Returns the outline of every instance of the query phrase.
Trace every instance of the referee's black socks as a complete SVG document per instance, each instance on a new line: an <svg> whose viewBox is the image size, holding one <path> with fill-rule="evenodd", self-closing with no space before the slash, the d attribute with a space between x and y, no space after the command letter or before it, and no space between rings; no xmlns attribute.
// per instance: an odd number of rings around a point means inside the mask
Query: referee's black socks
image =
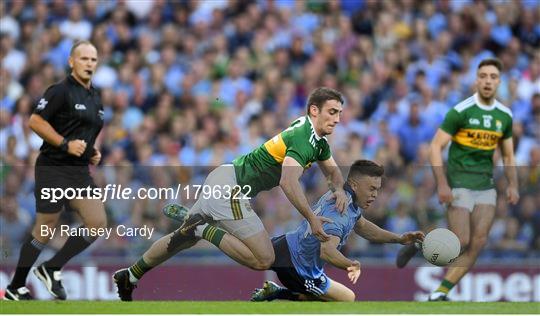
<svg viewBox="0 0 540 316"><path fill-rule="evenodd" d="M8 286L12 289L17 289L21 287L25 286L27 277L30 270L40 254L45 245L37 240L30 234L26 239L22 246L21 246L18 263L11 284Z"/></svg>
<svg viewBox="0 0 540 316"><path fill-rule="evenodd" d="M44 263L45 267L57 270L61 269L69 260L83 251L94 242L98 238L87 236L78 236L70 236L67 240L63 247L49 260Z"/></svg>

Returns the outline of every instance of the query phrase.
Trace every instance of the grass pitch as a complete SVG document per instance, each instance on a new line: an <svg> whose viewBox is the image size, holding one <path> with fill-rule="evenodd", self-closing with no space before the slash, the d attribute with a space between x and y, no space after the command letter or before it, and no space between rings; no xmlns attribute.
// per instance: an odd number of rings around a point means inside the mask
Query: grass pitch
<svg viewBox="0 0 540 316"><path fill-rule="evenodd" d="M484 303L454 302L365 302L343 303L302 302L289 302L283 301L258 303L239 301L229 301L225 302L211 301L144 301L130 302L108 301L30 301L22 302L0 301L0 314L144 314L536 314L540 313L540 303L517 303L495 302Z"/></svg>

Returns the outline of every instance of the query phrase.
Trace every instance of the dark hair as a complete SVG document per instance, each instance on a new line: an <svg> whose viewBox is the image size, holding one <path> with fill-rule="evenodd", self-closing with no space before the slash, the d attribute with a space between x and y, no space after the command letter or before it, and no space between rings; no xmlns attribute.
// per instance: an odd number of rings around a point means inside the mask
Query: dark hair
<svg viewBox="0 0 540 316"><path fill-rule="evenodd" d="M71 48L70 52L70 56L73 56L75 51L79 46L87 44L93 46L95 49L95 45L93 45L90 41L86 40L81 40L76 42L75 42Z"/></svg>
<svg viewBox="0 0 540 316"><path fill-rule="evenodd" d="M307 103L307 113L309 116L309 110L311 105L315 105L320 111L324 103L329 100L336 100L342 104L344 103L344 99L341 93L334 89L326 87L321 87L312 91L309 96Z"/></svg>
<svg viewBox="0 0 540 316"><path fill-rule="evenodd" d="M495 58L489 58L481 61L477 68L478 71L481 67L488 66L493 66L497 68L499 72L502 72L503 68L503 64L499 59Z"/></svg>
<svg viewBox="0 0 540 316"><path fill-rule="evenodd" d="M356 160L352 165L349 171L348 178L349 179L354 177L358 177L363 175L373 177L382 177L384 173L384 167L372 161L368 160Z"/></svg>

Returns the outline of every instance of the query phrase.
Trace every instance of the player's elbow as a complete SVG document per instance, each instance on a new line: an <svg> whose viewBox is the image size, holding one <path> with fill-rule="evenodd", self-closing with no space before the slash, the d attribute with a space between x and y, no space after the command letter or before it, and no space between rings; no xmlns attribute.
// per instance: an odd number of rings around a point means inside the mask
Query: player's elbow
<svg viewBox="0 0 540 316"><path fill-rule="evenodd" d="M332 257L332 253L330 248L329 250L329 247L323 244L320 249L320 257L323 261L330 262L330 261Z"/></svg>
<svg viewBox="0 0 540 316"><path fill-rule="evenodd" d="M506 153L503 153L502 159L505 166L514 166L515 164L515 160L513 156Z"/></svg>
<svg viewBox="0 0 540 316"><path fill-rule="evenodd" d="M319 256L321 260L326 261L324 262L329 262L329 256L322 251L321 250L320 256Z"/></svg>
<svg viewBox="0 0 540 316"><path fill-rule="evenodd" d="M436 164L437 165L441 164L442 155L443 147L440 143L433 141L429 146L429 158L432 164Z"/></svg>
<svg viewBox="0 0 540 316"><path fill-rule="evenodd" d="M289 189L291 186L291 180L292 182L290 175L288 175L285 173L283 173L280 179L279 185L284 191Z"/></svg>
<svg viewBox="0 0 540 316"><path fill-rule="evenodd" d="M429 147L429 151L431 155L432 156L441 152L442 151L442 147L440 143L435 140L434 140L430 143Z"/></svg>

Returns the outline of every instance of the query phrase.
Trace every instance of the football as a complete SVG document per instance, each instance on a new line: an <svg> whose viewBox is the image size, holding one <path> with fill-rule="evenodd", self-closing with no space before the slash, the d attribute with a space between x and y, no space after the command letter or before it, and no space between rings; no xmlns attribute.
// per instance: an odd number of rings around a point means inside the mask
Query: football
<svg viewBox="0 0 540 316"><path fill-rule="evenodd" d="M460 243L458 238L454 233L447 229L441 228L437 228L428 233L425 237L422 246L423 255L428 262L437 266L446 266L455 260L460 255Z"/></svg>

